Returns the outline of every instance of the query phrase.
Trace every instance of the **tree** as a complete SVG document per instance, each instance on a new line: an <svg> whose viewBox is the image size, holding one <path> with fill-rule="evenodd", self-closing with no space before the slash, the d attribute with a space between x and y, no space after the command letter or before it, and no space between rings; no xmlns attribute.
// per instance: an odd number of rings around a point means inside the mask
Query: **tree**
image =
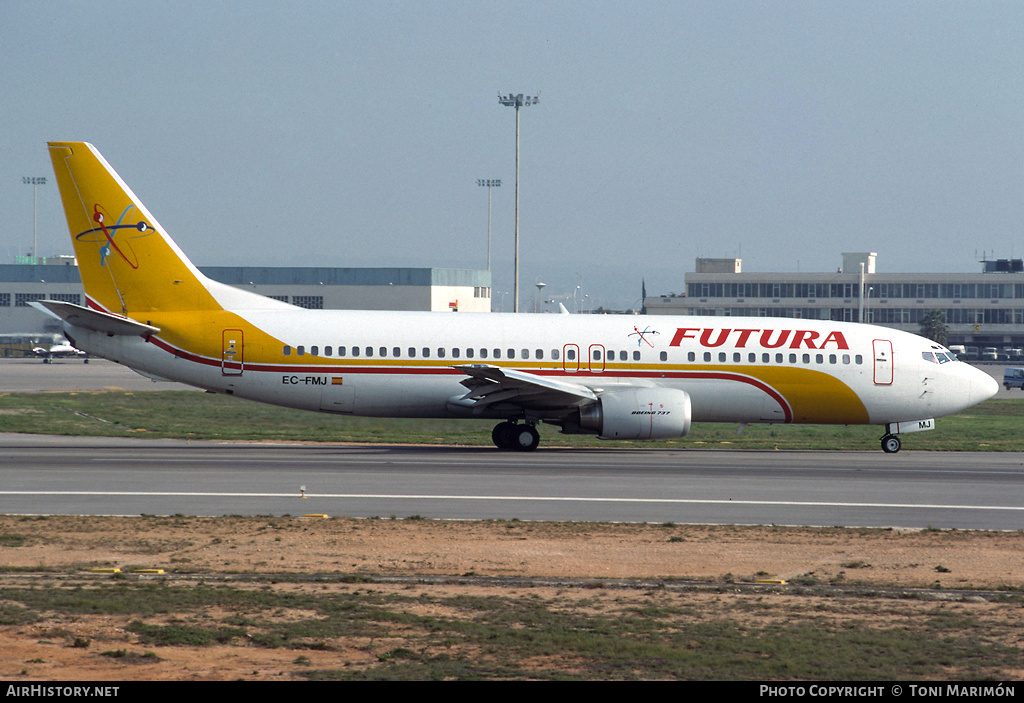
<svg viewBox="0 0 1024 703"><path fill-rule="evenodd" d="M920 335L929 339L943 346L947 346L948 330L944 311L938 310L929 310L922 318L920 325Z"/></svg>

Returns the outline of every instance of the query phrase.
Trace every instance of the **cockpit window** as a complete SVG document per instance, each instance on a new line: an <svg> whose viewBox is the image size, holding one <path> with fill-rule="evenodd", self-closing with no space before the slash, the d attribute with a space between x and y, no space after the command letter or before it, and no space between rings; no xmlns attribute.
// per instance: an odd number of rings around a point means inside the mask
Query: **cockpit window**
<svg viewBox="0 0 1024 703"><path fill-rule="evenodd" d="M956 356L941 346L933 345L932 348L933 351L928 351L922 352L922 358L932 363L944 364L945 363L957 360Z"/></svg>
<svg viewBox="0 0 1024 703"><path fill-rule="evenodd" d="M953 361L957 361L957 357L947 349L938 345L932 345L932 350L933 348L938 363L942 364Z"/></svg>

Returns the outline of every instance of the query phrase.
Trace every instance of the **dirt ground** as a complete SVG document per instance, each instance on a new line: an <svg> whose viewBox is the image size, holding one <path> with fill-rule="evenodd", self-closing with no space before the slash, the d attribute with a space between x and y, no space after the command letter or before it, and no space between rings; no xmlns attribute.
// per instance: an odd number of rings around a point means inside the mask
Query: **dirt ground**
<svg viewBox="0 0 1024 703"><path fill-rule="evenodd" d="M515 577L528 578L554 577L593 580L635 579L736 581L773 580L952 589L994 589L1024 586L1024 533L909 530L505 522L469 522L308 517L226 518L152 517L125 518L0 516L0 587L23 586L27 583L112 578L91 570L119 568L123 576L144 569L164 569L165 575L130 575L126 578L152 579L224 574L298 574ZM131 642L123 617L85 616L28 624L0 624L0 680L76 680L284 678L294 651L239 647L163 648L159 664L133 667L71 644L73 637L123 644ZM443 582L427 585L431 593L469 589L484 592L521 586L473 582L469 585ZM382 589L410 586L380 584Z"/></svg>

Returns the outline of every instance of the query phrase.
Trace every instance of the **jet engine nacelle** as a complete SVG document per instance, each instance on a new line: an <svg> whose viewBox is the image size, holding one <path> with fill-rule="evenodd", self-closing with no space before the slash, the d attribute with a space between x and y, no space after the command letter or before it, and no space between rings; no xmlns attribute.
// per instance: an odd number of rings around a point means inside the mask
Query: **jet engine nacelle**
<svg viewBox="0 0 1024 703"><path fill-rule="evenodd" d="M580 409L580 428L595 432L603 439L629 440L634 439L663 439L684 437L689 431L691 423L691 406L689 394L681 390L658 388L635 388L601 393L597 402Z"/></svg>

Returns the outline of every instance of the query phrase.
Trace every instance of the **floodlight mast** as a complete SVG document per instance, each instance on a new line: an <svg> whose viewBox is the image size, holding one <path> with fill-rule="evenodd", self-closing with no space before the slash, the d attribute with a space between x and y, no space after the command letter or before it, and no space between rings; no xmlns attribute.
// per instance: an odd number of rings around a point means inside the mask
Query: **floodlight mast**
<svg viewBox="0 0 1024 703"><path fill-rule="evenodd" d="M539 93L535 96L525 96L521 93L516 95L510 94L503 96L499 93L499 104L516 108L516 147L515 170L515 245L514 268L514 312L519 312L519 130L519 111L521 107L538 104L539 100Z"/></svg>
<svg viewBox="0 0 1024 703"><path fill-rule="evenodd" d="M38 264L37 231L38 190L38 185L46 185L47 181L47 177L22 177L22 183L25 184L33 185L33 240L32 263L34 265Z"/></svg>
<svg viewBox="0 0 1024 703"><path fill-rule="evenodd" d="M488 187L488 216L487 239L487 271L491 272L491 188L501 186L501 179L477 179L478 186Z"/></svg>

